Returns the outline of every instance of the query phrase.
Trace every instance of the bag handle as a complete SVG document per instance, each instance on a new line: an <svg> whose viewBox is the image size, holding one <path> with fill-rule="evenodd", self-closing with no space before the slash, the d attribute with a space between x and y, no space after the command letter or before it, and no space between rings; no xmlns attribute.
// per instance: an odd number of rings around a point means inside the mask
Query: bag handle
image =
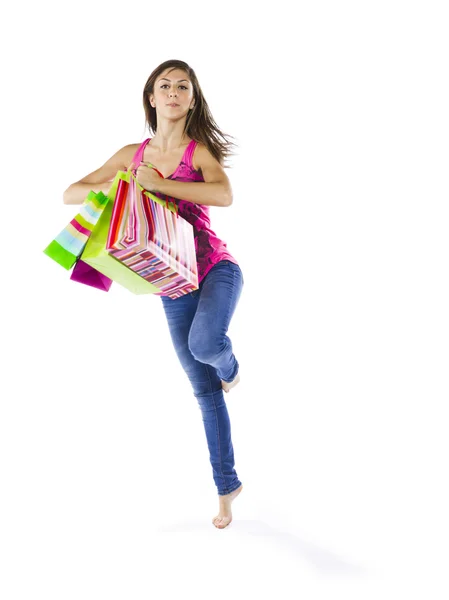
<svg viewBox="0 0 449 600"><path fill-rule="evenodd" d="M137 150L133 157L131 162L135 164L135 168L131 171L135 177L136 172L138 165L139 167L142 161L143 163L143 158L144 150L147 144L150 140L152 138L146 138L148 139L144 140ZM163 178L164 178L163 174L157 169L152 165L151 164L151 168L152 168Z"/></svg>
<svg viewBox="0 0 449 600"><path fill-rule="evenodd" d="M143 162L143 158L144 150L147 144L152 138L146 138L141 144L134 155L131 162L134 163L135 167L131 172L131 173L135 178L137 169L141 162ZM168 198L171 198L175 208L175 213L178 218L178 207L175 202L173 197L166 197L166 207L168 210ZM163 174L155 167L150 163L152 168L158 173L160 177L164 178Z"/></svg>

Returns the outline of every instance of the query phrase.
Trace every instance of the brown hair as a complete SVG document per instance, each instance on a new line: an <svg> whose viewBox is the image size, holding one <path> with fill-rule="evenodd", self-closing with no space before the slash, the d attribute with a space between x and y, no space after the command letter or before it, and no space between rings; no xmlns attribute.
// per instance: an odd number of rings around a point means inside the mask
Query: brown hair
<svg viewBox="0 0 449 600"><path fill-rule="evenodd" d="M146 119L146 124L153 135L157 130L157 118L156 109L151 106L148 96L153 93L155 81L162 72L167 68L183 70L187 73L193 86L193 97L195 101L194 108L190 109L186 120L184 132L192 139L205 145L209 151L224 168L229 168L223 163L226 158L234 153L230 146L237 146L226 138L233 137L223 133L216 124L213 118L203 94L194 70L184 61L171 59L161 63L150 75L144 87L143 94L143 103Z"/></svg>

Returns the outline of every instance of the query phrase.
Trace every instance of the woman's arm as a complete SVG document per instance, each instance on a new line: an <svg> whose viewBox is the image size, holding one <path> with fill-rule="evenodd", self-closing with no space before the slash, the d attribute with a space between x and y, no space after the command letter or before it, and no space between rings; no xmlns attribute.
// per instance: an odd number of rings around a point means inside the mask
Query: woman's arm
<svg viewBox="0 0 449 600"><path fill-rule="evenodd" d="M131 161L140 144L131 144L122 148L106 161L103 166L89 174L80 180L72 184L64 191L63 198L64 204L82 204L90 191L98 192L101 191L107 195L118 170L126 171Z"/></svg>
<svg viewBox="0 0 449 600"><path fill-rule="evenodd" d="M231 205L233 201L233 195L230 181L223 168L203 144L198 144L195 153L195 162L202 171L204 182L182 182L174 180L158 178L156 182L157 189L152 191L157 191L172 197L193 202L197 204L226 207Z"/></svg>
<svg viewBox="0 0 449 600"><path fill-rule="evenodd" d="M98 192L101 191L107 196L113 181L108 182L94 184L82 182L77 182L69 186L65 191L63 195L63 203L68 205L77 204L82 204L85 199L88 195L90 191Z"/></svg>

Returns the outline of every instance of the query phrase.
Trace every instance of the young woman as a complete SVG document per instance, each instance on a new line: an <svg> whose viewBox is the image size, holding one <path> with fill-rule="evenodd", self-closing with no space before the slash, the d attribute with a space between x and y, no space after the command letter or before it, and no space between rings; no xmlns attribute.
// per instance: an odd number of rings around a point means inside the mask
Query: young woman
<svg viewBox="0 0 449 600"><path fill-rule="evenodd" d="M239 364L233 352L231 340L226 334L240 297L244 282L242 272L237 262L227 249L227 244L217 237L210 226L209 206L228 207L233 199L231 184L223 168L224 159L230 154L228 149L232 142L219 140L225 137L215 124L193 69L184 61L170 60L158 66L149 77L144 87L143 102L148 128L155 136L145 141L142 161L135 165L133 160L141 144L131 144L122 148L100 168L69 187L64 194L64 202L68 204L82 203L90 190L107 192L118 170L133 170L140 185L160 198L168 197L177 203L179 215L193 225L198 271L199 289L175 299L160 294L174 347L181 364L190 381L202 413L214 479L219 494L219 513L211 521L218 528L225 528L232 520L231 503L243 488L234 467L234 457L229 416L222 391L228 392L240 381ZM153 168L149 168L149 163L163 174L163 179Z"/></svg>

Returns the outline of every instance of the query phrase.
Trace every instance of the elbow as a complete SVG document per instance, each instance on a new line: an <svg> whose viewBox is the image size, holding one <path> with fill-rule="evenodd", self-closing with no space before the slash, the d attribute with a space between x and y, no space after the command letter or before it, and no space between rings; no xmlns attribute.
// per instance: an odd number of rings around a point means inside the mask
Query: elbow
<svg viewBox="0 0 449 600"><path fill-rule="evenodd" d="M76 184L72 184L64 191L63 196L63 202L65 205L82 204L82 200L80 201L76 192Z"/></svg>
<svg viewBox="0 0 449 600"><path fill-rule="evenodd" d="M66 189L63 194L63 203L66 204L70 204L69 191L71 186L68 186L70 187Z"/></svg>
<svg viewBox="0 0 449 600"><path fill-rule="evenodd" d="M233 201L233 196L232 189L228 188L225 191L223 203L223 206L227 207L232 205Z"/></svg>

